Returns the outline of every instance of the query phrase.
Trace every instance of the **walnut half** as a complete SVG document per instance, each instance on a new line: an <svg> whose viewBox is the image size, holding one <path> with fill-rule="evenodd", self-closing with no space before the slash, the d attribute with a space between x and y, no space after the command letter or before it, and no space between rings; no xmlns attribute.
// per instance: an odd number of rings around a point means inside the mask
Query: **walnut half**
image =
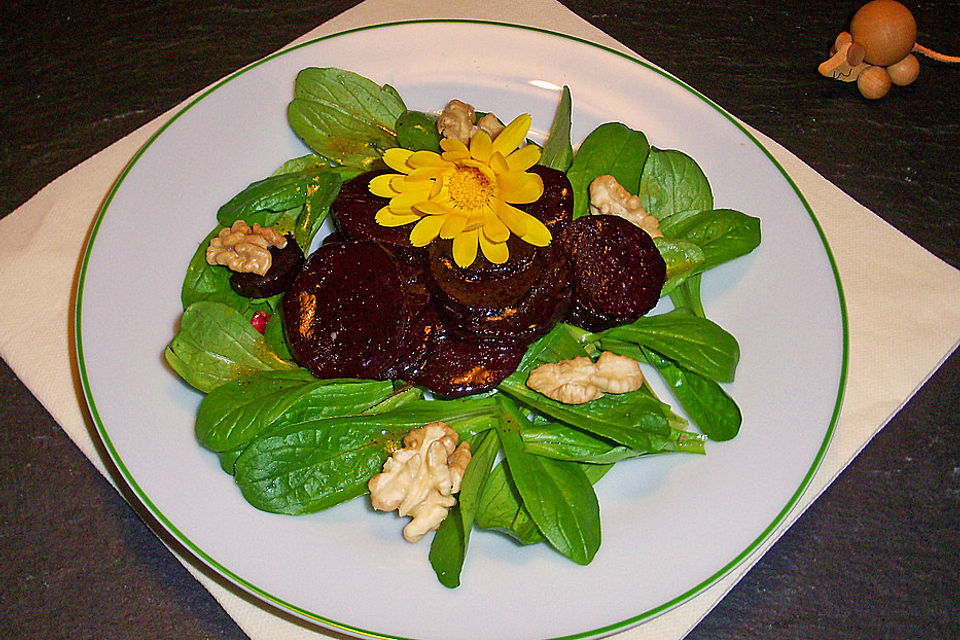
<svg viewBox="0 0 960 640"><path fill-rule="evenodd" d="M429 531L437 529L456 500L452 495L459 492L463 476L471 458L469 442L457 443L459 436L448 424L437 421L413 430L404 437L403 448L396 450L385 463L382 473L375 475L368 483L372 507L384 511L397 510L401 516L411 516L412 520L403 529L404 538L410 542L417 542Z"/></svg>
<svg viewBox="0 0 960 640"><path fill-rule="evenodd" d="M447 103L438 120L437 125L439 133L444 137L457 139L468 145L471 138L476 129L475 123L476 119L475 111L473 106L459 100L454 99Z"/></svg>
<svg viewBox="0 0 960 640"><path fill-rule="evenodd" d="M262 227L256 222L252 228L242 220L236 220L231 227L222 229L216 237L212 238L205 252L206 262L211 265L223 265L235 272L246 273L255 273L262 276L266 274L271 265L272 259L269 248L274 246L283 249L288 241L274 229L269 227Z"/></svg>
<svg viewBox="0 0 960 640"><path fill-rule="evenodd" d="M605 351L600 356L596 362L584 356L542 365L532 370L529 375L526 383L528 387L554 400L567 404L582 404L601 397L606 393L624 393L642 388L643 375L638 363L631 358Z"/></svg>
<svg viewBox="0 0 960 640"><path fill-rule="evenodd" d="M478 131L485 131L493 140L505 127L493 113L487 113L477 121L475 108L467 103L454 99L447 104L438 118L437 127L440 134L446 138L455 138L468 145L474 134Z"/></svg>
<svg viewBox="0 0 960 640"><path fill-rule="evenodd" d="M652 237L663 237L658 219L646 212L637 195L631 195L612 175L601 175L594 179L589 187L591 213L596 214L616 215L624 218L645 231Z"/></svg>

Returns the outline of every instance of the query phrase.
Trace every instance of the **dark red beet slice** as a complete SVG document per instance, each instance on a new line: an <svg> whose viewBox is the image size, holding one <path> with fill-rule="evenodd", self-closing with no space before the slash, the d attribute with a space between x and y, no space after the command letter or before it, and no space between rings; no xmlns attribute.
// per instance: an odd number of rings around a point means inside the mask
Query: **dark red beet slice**
<svg viewBox="0 0 960 640"><path fill-rule="evenodd" d="M359 175L343 184L339 193L331 205L331 214L338 232L348 240L375 240L386 243L410 247L409 234L413 224L397 227L385 227L375 222L375 214L390 201L369 193L369 183L375 176L392 172L388 170L376 170ZM555 237L559 236L566 224L571 220L573 207L573 191L564 172L537 165L529 170L541 176L544 183L544 194L535 202L518 207L541 220ZM529 250L529 245L518 240L515 246L511 244L511 255Z"/></svg>
<svg viewBox="0 0 960 640"><path fill-rule="evenodd" d="M397 378L402 370L418 366L423 362L427 355L427 345L438 322L438 318L428 286L426 274L426 265L423 252L419 250L411 250L392 245L382 245L383 249L392 257L397 267L408 315L407 325L400 339L396 359L383 372L384 378Z"/></svg>
<svg viewBox="0 0 960 640"><path fill-rule="evenodd" d="M385 227L375 222L375 215L384 206L388 204L388 199L373 195L369 191L369 183L377 175L392 172L388 170L378 170L362 174L344 183L338 195L331 205L330 211L337 230L346 240L373 240L408 247L412 247L408 237L413 224L398 227Z"/></svg>
<svg viewBox="0 0 960 640"><path fill-rule="evenodd" d="M501 339L469 338L443 329L441 325L436 325L429 343L425 361L418 367L409 369L401 374L402 379L426 389L443 398L452 398L490 390L516 370L526 351L526 343Z"/></svg>
<svg viewBox="0 0 960 640"><path fill-rule="evenodd" d="M568 225L563 237L563 245L570 257L571 278L573 295L566 321L590 331L597 331L636 320L652 309L659 299L665 277L665 262L648 234L623 218L607 215L592 215L579 218Z"/></svg>
<svg viewBox="0 0 960 640"><path fill-rule="evenodd" d="M566 257L559 247L559 238L572 216L573 196L569 181L562 172L537 165L530 170L540 175L544 183L544 195L536 202L519 207L544 222L556 240L549 246L541 249L512 236L508 242L510 257L506 263L498 265L489 262L481 254L468 268L460 268L453 261L450 242L436 241L430 246L430 273L435 284L437 303L445 320L464 331L485 334L510 336L531 340L547 332L565 313L569 297Z"/></svg>
<svg viewBox="0 0 960 640"><path fill-rule="evenodd" d="M519 208L536 217L543 222L551 232L554 238L558 238L567 224L572 220L573 202L573 191L566 174L561 171L535 164L529 171L541 175L544 185L544 193L536 202L524 205L518 205Z"/></svg>
<svg viewBox="0 0 960 640"><path fill-rule="evenodd" d="M283 308L287 340L295 360L319 378L386 378L400 358L411 322L411 310L397 262L380 244L368 241L325 244L316 250L284 295Z"/></svg>
<svg viewBox="0 0 960 640"><path fill-rule="evenodd" d="M431 251L430 274L433 278L436 304L446 323L464 332L530 341L546 333L564 316L570 299L566 254L558 247L551 246L537 249L532 258L512 272L507 271L500 277L466 278L450 258Z"/></svg>
<svg viewBox="0 0 960 640"><path fill-rule="evenodd" d="M270 247L271 259L271 267L264 276L253 273L233 273L230 278L230 286L240 295L252 298L265 298L281 293L286 290L303 266L305 259L303 252L294 240L292 235L286 235L287 243L283 249L276 247Z"/></svg>

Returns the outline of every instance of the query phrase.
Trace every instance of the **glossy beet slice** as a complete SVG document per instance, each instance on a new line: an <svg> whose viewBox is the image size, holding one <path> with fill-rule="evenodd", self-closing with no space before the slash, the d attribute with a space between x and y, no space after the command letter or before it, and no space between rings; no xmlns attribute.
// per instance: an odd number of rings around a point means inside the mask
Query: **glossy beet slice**
<svg viewBox="0 0 960 640"><path fill-rule="evenodd" d="M270 247L271 259L271 267L264 276L253 273L233 273L230 278L231 288L240 295L252 298L265 298L281 293L285 291L304 265L305 259L303 252L294 240L292 235L286 235L287 243L283 249L276 247Z"/></svg>
<svg viewBox="0 0 960 640"><path fill-rule="evenodd" d="M428 390L441 398L453 398L489 390L495 387L518 367L526 351L526 343L510 340L473 337L467 337L445 330L442 325L435 325L427 350L426 357L423 363L402 373L402 379Z"/></svg>
<svg viewBox="0 0 960 640"><path fill-rule="evenodd" d="M453 327L465 332L491 336L500 336L530 341L548 332L564 315L569 304L570 294L566 254L558 247L537 248L534 259L515 271L498 278L469 279L461 277L455 264L432 256L430 274L433 278L436 304L444 320Z"/></svg>
<svg viewBox="0 0 960 640"><path fill-rule="evenodd" d="M287 340L295 360L319 378L390 378L391 369L401 357L411 320L410 304L405 292L399 267L394 257L376 242L346 242L322 245L309 259L283 297L283 310Z"/></svg>
<svg viewBox="0 0 960 640"><path fill-rule="evenodd" d="M365 173L353 178L342 185L339 193L331 205L330 211L337 230L346 240L372 240L407 247L412 247L408 237L413 224L397 227L385 227L375 221L376 212L389 203L388 199L373 195L369 191L369 183L375 176L391 172L387 170L378 170Z"/></svg>
<svg viewBox="0 0 960 640"><path fill-rule="evenodd" d="M565 313L569 297L566 256L559 246L559 238L572 216L573 196L569 181L562 172L537 165L530 170L540 175L544 183L544 194L536 202L519 207L544 222L554 237L552 245L542 248L534 247L513 236L508 242L510 257L504 264L492 264L481 255L468 268L460 268L453 262L450 241L435 241L429 248L430 273L434 285L437 304L445 320L454 326L469 332L533 339L547 332Z"/></svg>
<svg viewBox="0 0 960 640"><path fill-rule="evenodd" d="M568 223L572 221L573 201L573 192L572 187L565 173L561 171L535 164L529 171L538 174L542 178L544 186L544 193L536 202L525 205L518 205L519 208L536 217L545 224L555 239L559 237Z"/></svg>
<svg viewBox="0 0 960 640"><path fill-rule="evenodd" d="M421 365L427 356L427 345L438 321L438 317L427 282L424 252L417 250L410 250L398 246L385 244L381 247L390 255L396 264L407 311L407 324L398 344L396 360L388 365L382 376L386 378L398 378L401 371Z"/></svg>
<svg viewBox="0 0 960 640"><path fill-rule="evenodd" d="M579 218L568 225L563 238L563 245L570 257L572 299L566 321L590 331L597 331L636 320L652 309L659 299L665 277L665 262L648 234L623 218L607 215L592 215Z"/></svg>

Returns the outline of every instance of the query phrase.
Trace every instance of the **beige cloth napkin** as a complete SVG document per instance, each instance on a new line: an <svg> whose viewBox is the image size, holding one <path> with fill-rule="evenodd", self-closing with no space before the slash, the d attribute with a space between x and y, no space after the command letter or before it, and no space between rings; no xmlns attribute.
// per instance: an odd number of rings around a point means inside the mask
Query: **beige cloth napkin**
<svg viewBox="0 0 960 640"><path fill-rule="evenodd" d="M953 350L960 338L960 306L950 303L960 298L960 273L934 257L866 210L773 141L753 132L791 176L809 202L828 239L840 273L848 308L850 342L847 390L834 438L808 490L794 509L756 553L712 587L678 607L616 636L620 639L683 638L830 483ZM100 205L123 166L175 110L160 117L60 177L0 223L4 243L0 247L0 354L97 468L110 478L94 440L72 355L74 289L84 242ZM552 0L528 0L522 3L505 0L368 0L299 38L298 42L360 26L415 18L479 18L535 26L584 38L625 52L629 50ZM252 639L316 640L336 636L257 603L213 575L193 559L177 556ZM47 284L43 291L21 288L21 281L38 278ZM34 327L30 333L15 328Z"/></svg>

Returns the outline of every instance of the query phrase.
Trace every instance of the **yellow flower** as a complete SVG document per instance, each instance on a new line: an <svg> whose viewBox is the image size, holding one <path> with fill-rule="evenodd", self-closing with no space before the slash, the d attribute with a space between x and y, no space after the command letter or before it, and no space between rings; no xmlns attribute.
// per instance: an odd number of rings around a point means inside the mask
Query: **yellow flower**
<svg viewBox="0 0 960 640"><path fill-rule="evenodd" d="M534 145L519 146L525 138L531 124L531 115L525 114L518 117L493 139L484 131L477 131L470 140L469 147L459 140L446 138L441 141L442 153L394 148L386 150L383 157L386 164L397 173L382 174L371 180L369 188L372 194L391 199L376 215L375 222L391 228L416 222L409 235L413 246L424 247L438 237L453 240L452 251L456 264L464 268L473 263L479 250L491 263L504 263L510 257L506 242L512 234L535 246L547 246L551 240L551 234L541 221L512 205L536 202L543 194L543 182L539 175L526 172L540 160L540 150Z"/></svg>

